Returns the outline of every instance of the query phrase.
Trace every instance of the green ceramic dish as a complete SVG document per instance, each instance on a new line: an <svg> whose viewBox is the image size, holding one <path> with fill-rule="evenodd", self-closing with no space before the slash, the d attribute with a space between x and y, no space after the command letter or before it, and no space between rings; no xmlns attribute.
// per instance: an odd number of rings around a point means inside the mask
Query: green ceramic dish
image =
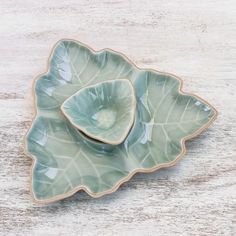
<svg viewBox="0 0 236 236"><path fill-rule="evenodd" d="M131 83L128 79L118 79L103 82L90 86L86 86L73 95L64 102L61 107L63 113L74 126L90 137L105 143L116 145L122 143L126 137L134 121L135 107L136 101L133 87Z"/></svg>
<svg viewBox="0 0 236 236"><path fill-rule="evenodd" d="M128 180L137 172L150 172L163 167L174 165L179 158L185 153L185 140L195 136L207 127L216 117L217 113L215 109L205 101L194 95L186 94L181 91L182 83L180 79L172 75L151 70L139 69L123 55L109 49L96 52L87 46L79 42L71 40L61 40L56 44L50 57L48 72L38 77L35 83L36 109L37 113L30 129L26 136L25 148L28 155L33 158L32 175L32 193L35 201L45 203L55 201L70 196L79 190L83 190L93 197L99 197L117 190L122 183ZM88 138L74 127L62 113L60 107L65 100L77 92L80 88L100 82L119 78L127 78L134 85L136 100L135 121L126 139L119 145L104 144Z"/></svg>

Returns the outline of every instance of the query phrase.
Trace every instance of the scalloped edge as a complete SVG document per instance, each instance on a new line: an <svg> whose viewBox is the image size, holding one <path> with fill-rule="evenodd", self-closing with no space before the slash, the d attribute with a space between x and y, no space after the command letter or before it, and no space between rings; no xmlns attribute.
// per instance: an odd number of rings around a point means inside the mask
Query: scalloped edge
<svg viewBox="0 0 236 236"><path fill-rule="evenodd" d="M124 141L128 134L131 129L134 122L135 117L136 105L136 100L134 87L130 80L126 79L114 79L110 80L107 80L90 85L86 85L81 88L75 93L73 94L69 97L61 104L60 108L63 114L69 121L73 126L80 130L87 135L87 136L99 141L107 144L116 145L120 144ZM86 129L79 125L74 122L70 115L67 114L64 108L64 103L65 105L66 101L77 95L84 90L88 88L92 88L93 87L98 86L105 83L112 83L115 81L123 81L121 80L128 82L129 85L132 91L132 95L131 112L131 117L130 121L128 125L124 130L123 134L118 140L114 141L110 141L101 137L98 135L93 135L86 130Z"/></svg>
<svg viewBox="0 0 236 236"><path fill-rule="evenodd" d="M24 151L25 155L29 156L33 161L30 170L30 193L32 197L34 203L41 204L47 204L61 200L69 197L73 195L77 192L82 190L86 192L90 196L94 198L98 198L103 196L109 194L116 192L121 185L126 182L130 180L135 174L140 173L149 173L153 172L162 168L166 168L174 166L186 153L187 151L185 144L186 141L193 138L197 136L210 126L216 119L218 115L218 111L210 104L207 101L192 93L187 93L182 90L183 84L183 80L179 77L170 73L164 72L149 68L140 68L133 62L124 54L120 52L113 50L109 48L104 48L100 50L95 50L91 47L77 40L64 38L56 42L52 48L49 56L47 62L46 72L38 75L33 81L32 91L34 103L34 107L35 113L31 123L30 127L26 133L23 140L24 146ZM192 96L201 101L205 103L214 110L214 114L208 122L199 129L192 134L185 137L180 140L181 146L182 151L173 161L155 166L151 168L143 169L145 168L138 168L132 171L130 174L123 178L114 185L114 187L108 190L98 193L91 192L86 186L81 185L66 193L58 195L54 197L42 200L37 198L34 193L33 188L33 172L35 165L37 161L37 157L29 153L27 147L27 137L32 128L38 113L37 106L37 98L35 94L35 87L37 80L48 73L50 68L50 62L52 58L54 52L57 46L64 41L69 41L73 42L78 43L89 49L94 53L96 53L104 51L108 51L119 54L125 60L132 65L138 70L144 70L169 76L171 76L179 81L178 92L183 95L187 95Z"/></svg>

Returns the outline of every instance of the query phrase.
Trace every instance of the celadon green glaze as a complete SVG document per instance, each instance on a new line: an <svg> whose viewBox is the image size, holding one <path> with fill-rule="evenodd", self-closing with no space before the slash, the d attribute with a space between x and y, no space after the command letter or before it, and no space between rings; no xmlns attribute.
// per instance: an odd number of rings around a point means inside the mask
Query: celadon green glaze
<svg viewBox="0 0 236 236"><path fill-rule="evenodd" d="M74 126L90 137L105 143L116 145L122 143L126 137L133 123L134 119L136 99L135 98L134 90L131 83L128 79L117 79L103 82L90 86L86 86L73 95L64 102L61 107L63 113Z"/></svg>
<svg viewBox="0 0 236 236"><path fill-rule="evenodd" d="M173 165L185 151L184 141L196 135L210 124L216 116L216 111L206 102L196 96L181 93L181 81L175 76L151 70L139 69L124 56L118 53L108 49L96 52L79 42L70 40L62 40L56 45L50 58L50 64L48 72L37 79L35 85L36 102L37 114L26 137L26 152L35 159L32 169L32 191L34 199L39 202L50 202L67 197L82 189L92 196L97 197L113 192L124 182L128 180L135 172L150 172L159 168ZM112 79L121 79L126 78L133 84L137 103L136 107L134 124L125 140L119 145L106 144L90 139L73 126L69 120L63 115L60 109L63 102L83 87Z"/></svg>

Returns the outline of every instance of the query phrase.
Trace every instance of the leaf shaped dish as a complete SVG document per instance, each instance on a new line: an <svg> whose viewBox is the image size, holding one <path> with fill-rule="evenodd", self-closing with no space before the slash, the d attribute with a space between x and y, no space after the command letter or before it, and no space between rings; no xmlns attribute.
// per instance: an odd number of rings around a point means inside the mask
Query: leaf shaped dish
<svg viewBox="0 0 236 236"><path fill-rule="evenodd" d="M107 48L97 52L77 41L71 40L61 40L55 46L50 57L48 72L38 77L35 82L36 108L36 116L25 138L25 149L27 154L33 158L31 191L35 201L41 203L47 203L68 197L80 190L85 190L91 197L99 197L117 190L120 185L131 178L136 172L150 172L164 167L173 166L185 152L185 141L197 135L212 123L218 113L209 103L194 95L186 94L181 91L182 82L177 76L152 70L141 69L136 66L123 55ZM74 127L61 113L60 108L63 102L83 87L112 79L121 79L126 77L133 84L137 104L136 107L134 124L124 142L118 145L103 144L88 138Z"/></svg>
<svg viewBox="0 0 236 236"><path fill-rule="evenodd" d="M86 86L70 97L62 104L61 109L64 114L73 125L90 137L105 143L116 145L122 143L126 137L133 124L134 120L136 102L134 90L131 82L127 79L117 79L103 82L90 86Z"/></svg>

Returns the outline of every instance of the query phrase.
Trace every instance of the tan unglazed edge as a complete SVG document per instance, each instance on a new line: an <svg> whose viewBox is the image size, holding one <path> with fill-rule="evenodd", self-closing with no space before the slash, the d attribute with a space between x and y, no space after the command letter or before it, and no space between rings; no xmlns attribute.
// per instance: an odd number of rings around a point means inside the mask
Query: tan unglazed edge
<svg viewBox="0 0 236 236"><path fill-rule="evenodd" d="M99 141L103 142L107 144L116 145L120 144L124 141L130 130L131 129L134 122L135 115L136 101L134 88L130 80L126 79L114 79L112 80L108 80L101 82L96 83L92 85L86 86L88 85L83 86L79 91L69 97L64 101L60 107L61 110L64 116L69 120L72 125L80 130L87 135L87 136ZM111 141L107 139L102 138L98 135L92 135L91 133L87 132L87 130L74 122L70 115L66 114L66 112L63 107L67 100L68 100L82 92L84 89L95 87L105 83L112 83L115 81L123 81L128 82L129 86L132 91L131 110L129 111L133 112L131 114L130 121L128 125L125 129L123 134L119 139L115 141Z"/></svg>
<svg viewBox="0 0 236 236"><path fill-rule="evenodd" d="M108 48L105 48L101 50L96 51L92 48L81 42L77 40L69 39L61 39L54 45L50 53L47 63L47 71L44 73L39 75L34 79L33 86L33 90L34 104L35 114L30 127L24 138L24 150L25 154L33 159L33 162L31 166L30 173L30 192L34 202L40 204L46 204L54 202L71 196L77 192L83 190L92 197L97 198L101 197L107 194L110 194L116 191L120 186L122 184L126 182L130 179L137 173L149 173L155 171L159 169L173 166L184 156L186 152L185 141L197 136L198 135L211 125L216 118L218 114L217 110L211 105L208 102L194 94L190 93L186 93L182 91L183 83L182 79L172 74L152 69L146 68L141 69L135 64L126 56L124 54ZM119 54L126 61L134 66L138 70L154 71L153 72L173 77L179 81L179 87L178 91L180 94L192 96L201 101L205 103L214 110L214 115L210 118L208 122L192 134L185 137L181 139L181 145L182 151L172 162L160 164L148 169L142 168L138 168L132 171L130 174L123 178L114 185L114 187L108 190L98 193L91 192L86 186L81 185L66 193L58 195L54 197L42 200L37 198L34 193L33 188L33 170L36 164L37 158L33 155L28 152L27 147L27 137L33 126L34 121L37 116L37 98L35 92L35 87L36 81L44 75L46 75L49 71L51 58L55 49L59 43L65 41L69 41L81 44L89 49L95 54L102 51L108 51Z"/></svg>

